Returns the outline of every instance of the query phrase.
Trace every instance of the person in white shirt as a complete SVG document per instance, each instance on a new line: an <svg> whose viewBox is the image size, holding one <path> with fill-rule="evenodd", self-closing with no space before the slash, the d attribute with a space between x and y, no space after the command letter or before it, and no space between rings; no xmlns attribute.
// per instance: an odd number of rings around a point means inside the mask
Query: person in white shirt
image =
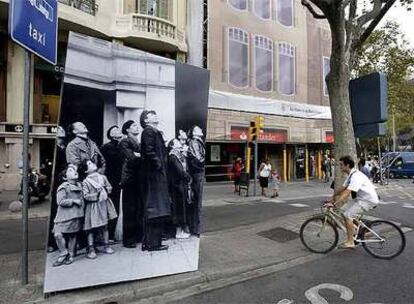
<svg viewBox="0 0 414 304"><path fill-rule="evenodd" d="M267 191L269 179L272 168L270 163L268 159L265 160L267 161L262 162L258 170L258 174L259 178L260 186L262 190L261 194L265 197L267 196Z"/></svg>
<svg viewBox="0 0 414 304"><path fill-rule="evenodd" d="M353 220L359 217L364 213L376 207L379 203L379 199L374 186L366 175L354 168L355 164L354 160L349 156L342 156L339 161L339 166L342 172L347 173L348 176L343 185L343 186L336 190L332 199L327 204L328 207L334 207L343 204L351 194L353 199L346 204L344 204L342 208L347 231L347 240L338 247L342 249L351 249L355 247L354 240L354 231Z"/></svg>

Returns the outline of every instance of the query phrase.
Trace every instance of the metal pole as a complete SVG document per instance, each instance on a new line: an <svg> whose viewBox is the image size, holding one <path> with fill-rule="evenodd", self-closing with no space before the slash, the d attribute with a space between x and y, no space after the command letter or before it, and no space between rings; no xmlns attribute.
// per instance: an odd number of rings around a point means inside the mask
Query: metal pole
<svg viewBox="0 0 414 304"><path fill-rule="evenodd" d="M392 120L393 134L393 152L397 151L396 150L396 137L395 122L395 115L393 112L392 116Z"/></svg>
<svg viewBox="0 0 414 304"><path fill-rule="evenodd" d="M379 165L380 183L382 186L383 184L383 180L382 167L381 150L380 143L380 139L381 138L377 137L378 151Z"/></svg>
<svg viewBox="0 0 414 304"><path fill-rule="evenodd" d="M256 196L257 178L256 173L257 175L258 165L258 149L257 138L255 142L254 160L254 196Z"/></svg>
<svg viewBox="0 0 414 304"><path fill-rule="evenodd" d="M22 262L21 260L22 268L22 284L24 285L28 284L28 207L29 203L28 186L29 158L29 131L30 95L30 74L31 56L30 52L25 50L24 94L23 115L23 156L23 172L22 176L23 182L23 195L22 218Z"/></svg>

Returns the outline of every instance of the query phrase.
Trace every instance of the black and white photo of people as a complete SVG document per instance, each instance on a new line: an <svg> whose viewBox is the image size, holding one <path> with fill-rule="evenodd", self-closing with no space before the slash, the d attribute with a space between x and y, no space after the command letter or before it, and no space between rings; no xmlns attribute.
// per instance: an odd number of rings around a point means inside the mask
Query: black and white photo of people
<svg viewBox="0 0 414 304"><path fill-rule="evenodd" d="M71 33L68 45L65 76L56 146L54 179L44 289L45 293L198 270L200 226L205 157L205 133L207 113L208 85L208 73L201 69L202 78L194 80L205 83L199 93L195 91L194 100L203 100L199 104L179 98L178 85L174 85L187 70L184 65L177 69L174 61L107 42L106 47L112 55L122 47L122 57L131 52L131 58L136 58L136 53L145 54L153 62L158 60L159 64L152 67L157 71L164 71L174 82L169 81L170 89L160 83L161 89L148 93L144 104L138 102L135 108L133 93L139 101L142 96L132 88L128 95L112 86L105 89L105 84L95 85L103 77L84 76L77 56L94 56L94 47L105 47L102 43L95 45L92 39L85 44L85 36ZM189 120L179 112L181 107L187 107L190 102L198 114ZM99 74L100 70L96 64L90 69ZM175 110L175 117L170 115L171 110ZM140 73L138 61L136 73ZM76 47L78 37L81 44ZM97 50L101 54L105 49ZM150 99L152 93L156 98Z"/></svg>

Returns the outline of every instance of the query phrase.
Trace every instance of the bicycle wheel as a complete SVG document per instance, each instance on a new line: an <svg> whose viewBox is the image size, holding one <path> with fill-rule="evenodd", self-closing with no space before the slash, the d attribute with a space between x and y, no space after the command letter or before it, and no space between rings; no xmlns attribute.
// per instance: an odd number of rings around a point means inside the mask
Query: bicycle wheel
<svg viewBox="0 0 414 304"><path fill-rule="evenodd" d="M314 253L326 253L334 249L338 242L338 233L337 229L331 221L324 216L315 216L305 221L302 225L300 229L300 237L301 241L306 248L310 251Z"/></svg>
<svg viewBox="0 0 414 304"><path fill-rule="evenodd" d="M391 259L401 254L405 248L406 242L405 236L401 229L395 224L391 222L384 220L376 220L366 224L367 226L375 232L378 236L373 233L367 229L365 229L362 239L363 240L362 244L364 248L368 253L377 258L384 259Z"/></svg>

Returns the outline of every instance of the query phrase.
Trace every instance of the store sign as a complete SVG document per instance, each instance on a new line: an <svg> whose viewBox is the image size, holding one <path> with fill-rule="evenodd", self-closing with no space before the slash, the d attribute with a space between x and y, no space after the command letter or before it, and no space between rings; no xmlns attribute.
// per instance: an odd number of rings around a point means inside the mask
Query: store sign
<svg viewBox="0 0 414 304"><path fill-rule="evenodd" d="M288 140L288 131L284 129L265 128L259 137L259 141L265 142L276 143L286 143ZM234 140L247 140L248 128L246 127L236 126L232 126L231 129L231 139Z"/></svg>
<svg viewBox="0 0 414 304"><path fill-rule="evenodd" d="M57 126L48 126L47 129L47 133L56 134L57 132Z"/></svg>
<svg viewBox="0 0 414 304"><path fill-rule="evenodd" d="M334 136L332 131L326 131L325 134L325 142L330 143L334 143Z"/></svg>
<svg viewBox="0 0 414 304"><path fill-rule="evenodd" d="M5 126L5 130L6 132L19 133L23 133L24 130L23 125L24 124L8 124ZM32 132L32 126L29 127L29 132Z"/></svg>

